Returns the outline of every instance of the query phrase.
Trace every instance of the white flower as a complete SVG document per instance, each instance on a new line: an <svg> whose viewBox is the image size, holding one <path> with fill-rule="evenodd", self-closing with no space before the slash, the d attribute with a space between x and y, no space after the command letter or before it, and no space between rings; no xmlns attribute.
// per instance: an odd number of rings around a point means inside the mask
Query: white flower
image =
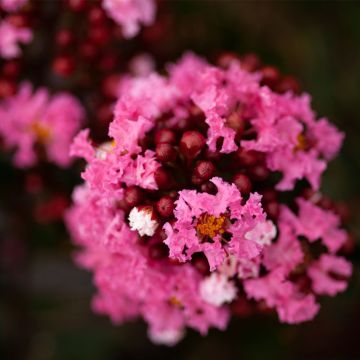
<svg viewBox="0 0 360 360"><path fill-rule="evenodd" d="M167 330L159 331L149 331L148 334L150 339L154 344L161 345L173 346L176 344L184 337L185 333L184 329L165 329Z"/></svg>
<svg viewBox="0 0 360 360"><path fill-rule="evenodd" d="M228 280L227 276L217 273L212 273L211 275L203 280L200 285L200 294L203 300L211 304L216 306L220 306L224 304L232 301L236 296L237 289L232 281Z"/></svg>
<svg viewBox="0 0 360 360"><path fill-rule="evenodd" d="M129 222L131 230L138 231L141 237L145 235L150 236L154 235L155 231L158 226L158 222L153 219L153 213L152 208L144 208L139 210L136 206L131 211L129 215Z"/></svg>
<svg viewBox="0 0 360 360"><path fill-rule="evenodd" d="M113 150L115 146L115 142L113 141L110 141L100 144L96 150L95 155L98 158L102 160L104 160L106 159L108 154Z"/></svg>
<svg viewBox="0 0 360 360"><path fill-rule="evenodd" d="M277 230L274 224L271 220L270 220L259 223L255 226L255 228L245 234L245 238L252 241L256 242L261 245L270 245L272 240L276 237L277 231Z"/></svg>

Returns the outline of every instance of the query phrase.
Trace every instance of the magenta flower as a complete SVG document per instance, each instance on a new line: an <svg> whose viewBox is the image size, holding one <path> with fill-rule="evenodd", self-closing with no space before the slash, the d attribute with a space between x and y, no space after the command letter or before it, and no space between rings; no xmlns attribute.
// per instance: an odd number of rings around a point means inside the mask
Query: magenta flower
<svg viewBox="0 0 360 360"><path fill-rule="evenodd" d="M18 57L20 55L21 51L19 44L25 44L29 43L32 39L32 33L30 29L26 28L19 28L13 25L6 19L1 21L0 26L0 57L7 59Z"/></svg>
<svg viewBox="0 0 360 360"><path fill-rule="evenodd" d="M343 292L347 287L347 280L351 275L352 271L352 267L350 263L343 258L331 255L323 254L320 259L312 263L308 270L308 275L312 281L312 285L315 293L321 295L326 295L333 296L340 292ZM336 274L337 278L333 275Z"/></svg>
<svg viewBox="0 0 360 360"><path fill-rule="evenodd" d="M156 5L155 0L103 0L102 6L108 14L116 23L122 26L122 30L125 37L128 38L135 36L139 32L141 24L147 25L151 25L153 22L155 17Z"/></svg>
<svg viewBox="0 0 360 360"><path fill-rule="evenodd" d="M70 164L69 147L75 134L79 131L84 115L83 109L78 101L71 95L64 93L60 93L51 97L46 89L43 88L33 92L31 85L27 83L20 84L19 92L13 97L5 99L0 103L0 134L3 139L6 149L15 150L14 159L14 164L19 167L30 167L37 163L38 156L34 145L40 145L45 149L48 160L64 167Z"/></svg>
<svg viewBox="0 0 360 360"><path fill-rule="evenodd" d="M297 194L305 181L316 190L328 161L335 155L344 136L324 119L317 121L309 103L309 95L279 94L262 85L261 73L249 73L236 59L226 68L215 67L192 54L186 54L178 63L168 66L168 77L153 73L136 77L126 76L119 86L119 99L116 105L107 143L95 144L89 138L89 130L84 130L75 138L71 150L72 155L83 157L87 164L82 176L86 183L76 189L73 196L74 204L66 215L66 222L75 242L80 248L75 261L93 272L98 292L93 301L94 312L109 315L116 324L140 317L149 324L149 338L155 343L173 345L182 338L188 326L205 335L210 327L225 329L238 300L259 311L264 306L277 311L280 321L293 324L310 320L319 312L318 295L332 295L345 289L352 266L337 254L345 244L346 234L335 211L320 207L321 193L307 200ZM284 197L281 190L288 190Z"/></svg>
<svg viewBox="0 0 360 360"><path fill-rule="evenodd" d="M28 2L28 0L0 0L0 7L2 7L5 11L9 12L13 12L18 10Z"/></svg>
<svg viewBox="0 0 360 360"><path fill-rule="evenodd" d="M264 245L261 238L262 233L269 233L268 228L254 232L258 225L264 223L266 217L261 206L261 197L257 194L251 195L245 205L241 205L242 199L241 194L234 184L228 184L218 177L210 180L217 188L216 196L206 193L198 193L194 190L183 190L179 192L179 198L176 202L174 213L176 221L173 227L167 222L164 226L167 237L164 242L169 246L171 258L175 258L181 261L190 260L193 253L203 252L207 258L211 272L223 263L226 255L234 255L239 259L251 259L259 255ZM269 240L273 239L277 234L273 234Z"/></svg>

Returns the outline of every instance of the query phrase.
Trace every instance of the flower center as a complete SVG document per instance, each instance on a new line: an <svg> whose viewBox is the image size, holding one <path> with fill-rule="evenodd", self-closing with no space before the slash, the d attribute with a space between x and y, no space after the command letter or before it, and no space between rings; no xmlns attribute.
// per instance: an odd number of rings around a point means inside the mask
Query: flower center
<svg viewBox="0 0 360 360"><path fill-rule="evenodd" d="M51 136L51 132L50 128L42 124L38 121L34 121L30 126L30 131L34 133L37 138L37 139L41 144L45 144L49 141Z"/></svg>
<svg viewBox="0 0 360 360"><path fill-rule="evenodd" d="M172 306L177 307L182 307L182 304L180 300L175 296L171 296L169 300L169 302Z"/></svg>
<svg viewBox="0 0 360 360"><path fill-rule="evenodd" d="M200 235L205 236L212 238L219 234L223 234L225 231L226 220L226 216L222 215L218 217L211 215L207 213L205 213L200 216L196 225L196 229Z"/></svg>
<svg viewBox="0 0 360 360"><path fill-rule="evenodd" d="M294 149L294 152L301 151L299 150L305 151L309 149L309 143L304 134L300 133L297 137L297 144Z"/></svg>

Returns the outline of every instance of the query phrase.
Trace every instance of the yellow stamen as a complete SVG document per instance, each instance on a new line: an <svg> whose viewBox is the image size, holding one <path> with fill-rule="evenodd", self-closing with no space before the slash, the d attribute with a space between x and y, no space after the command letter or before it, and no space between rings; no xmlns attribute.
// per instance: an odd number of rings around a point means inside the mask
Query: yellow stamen
<svg viewBox="0 0 360 360"><path fill-rule="evenodd" d="M196 230L198 231L200 235L205 236L212 238L219 234L223 234L225 231L225 223L226 217L223 215L217 217L213 215L207 214L209 213L205 213L200 216L200 217L198 222L196 226Z"/></svg>
<svg viewBox="0 0 360 360"><path fill-rule="evenodd" d="M304 151L308 149L309 148L309 144L304 134L300 133L297 137L297 144L294 149L295 152L300 150Z"/></svg>
<svg viewBox="0 0 360 360"><path fill-rule="evenodd" d="M169 300L169 303L174 306L177 307L181 307L182 305L181 301L175 296L171 296Z"/></svg>
<svg viewBox="0 0 360 360"><path fill-rule="evenodd" d="M50 128L42 124L38 121L34 121L30 126L30 131L34 133L39 143L44 144L48 143L51 137L51 132Z"/></svg>

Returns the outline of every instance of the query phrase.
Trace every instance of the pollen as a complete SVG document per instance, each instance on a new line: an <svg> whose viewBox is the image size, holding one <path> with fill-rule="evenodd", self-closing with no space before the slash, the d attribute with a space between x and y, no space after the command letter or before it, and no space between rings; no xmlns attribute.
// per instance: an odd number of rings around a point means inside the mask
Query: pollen
<svg viewBox="0 0 360 360"><path fill-rule="evenodd" d="M169 300L169 303L174 306L177 307L181 307L182 305L181 301L175 296L171 296Z"/></svg>
<svg viewBox="0 0 360 360"><path fill-rule="evenodd" d="M217 217L213 215L207 214L209 213L205 213L200 216L200 217L196 226L196 229L200 235L205 236L212 238L219 234L223 234L225 232L226 218L224 215Z"/></svg>
<svg viewBox="0 0 360 360"><path fill-rule="evenodd" d="M42 124L38 121L34 121L30 126L30 131L35 134L36 137L38 141L42 144L46 144L50 140L51 134L50 128Z"/></svg>
<svg viewBox="0 0 360 360"><path fill-rule="evenodd" d="M297 143L294 149L294 152L301 151L299 150L305 151L309 149L309 144L304 134L300 133L297 137Z"/></svg>

